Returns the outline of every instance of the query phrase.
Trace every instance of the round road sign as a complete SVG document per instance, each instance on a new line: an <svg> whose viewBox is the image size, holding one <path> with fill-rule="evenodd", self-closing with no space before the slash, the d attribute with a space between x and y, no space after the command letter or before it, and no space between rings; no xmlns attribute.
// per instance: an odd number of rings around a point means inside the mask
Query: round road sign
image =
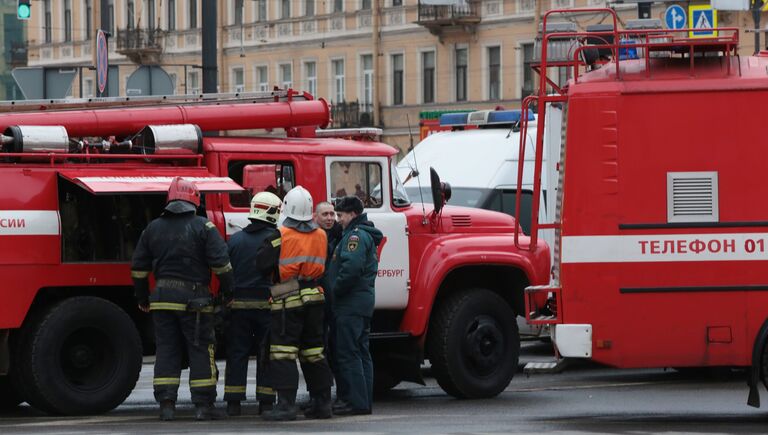
<svg viewBox="0 0 768 435"><path fill-rule="evenodd" d="M96 57L97 81L99 93L103 93L107 85L108 61L108 50L106 36L102 30L99 30L97 34L96 43Z"/></svg>

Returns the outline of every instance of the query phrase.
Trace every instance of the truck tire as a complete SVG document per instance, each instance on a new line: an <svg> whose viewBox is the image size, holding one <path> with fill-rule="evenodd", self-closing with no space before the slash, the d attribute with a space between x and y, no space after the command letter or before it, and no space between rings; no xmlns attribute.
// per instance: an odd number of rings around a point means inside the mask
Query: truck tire
<svg viewBox="0 0 768 435"><path fill-rule="evenodd" d="M8 376L0 376L0 412L12 409L18 406L23 400L21 396L11 384Z"/></svg>
<svg viewBox="0 0 768 435"><path fill-rule="evenodd" d="M70 298L57 303L44 312L34 324L27 325L20 336L28 342L20 342L18 364L19 382L24 385L23 395L32 406L52 414L75 415L102 413L113 409L125 400L136 384L142 364L142 345L137 329L128 315L114 303L100 298L83 296Z"/></svg>
<svg viewBox="0 0 768 435"><path fill-rule="evenodd" d="M487 289L475 288L451 295L436 307L431 319L427 345L432 371L438 383L445 392L457 398L467 398L471 399L495 397L507 387L517 369L519 357L520 343L518 329L514 312L504 299Z"/></svg>

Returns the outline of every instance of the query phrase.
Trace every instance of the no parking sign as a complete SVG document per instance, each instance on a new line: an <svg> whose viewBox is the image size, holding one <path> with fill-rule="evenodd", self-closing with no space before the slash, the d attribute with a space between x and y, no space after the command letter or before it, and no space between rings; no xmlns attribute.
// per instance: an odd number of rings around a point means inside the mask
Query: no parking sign
<svg viewBox="0 0 768 435"><path fill-rule="evenodd" d="M104 31L98 30L96 41L96 58L97 80L98 90L100 94L103 94L107 84L108 62L108 50L106 36Z"/></svg>

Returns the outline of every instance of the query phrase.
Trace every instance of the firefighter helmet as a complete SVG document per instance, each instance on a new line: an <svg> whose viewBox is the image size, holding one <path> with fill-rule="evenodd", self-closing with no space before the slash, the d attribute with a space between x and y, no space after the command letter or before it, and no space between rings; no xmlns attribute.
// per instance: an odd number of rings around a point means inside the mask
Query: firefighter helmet
<svg viewBox="0 0 768 435"><path fill-rule="evenodd" d="M250 212L248 218L253 219L260 220L270 224L276 224L280 214L282 202L278 196L269 192L258 192L252 199L250 205Z"/></svg>
<svg viewBox="0 0 768 435"><path fill-rule="evenodd" d="M200 203L200 193L195 184L182 178L177 176L171 182L168 192L167 203L176 200L180 200L188 202L192 204L196 207L199 207Z"/></svg>
<svg viewBox="0 0 768 435"><path fill-rule="evenodd" d="M283 209L287 218L291 218L298 221L311 221L313 218L313 200L310 193L306 189L301 186L296 186L285 195L283 203Z"/></svg>

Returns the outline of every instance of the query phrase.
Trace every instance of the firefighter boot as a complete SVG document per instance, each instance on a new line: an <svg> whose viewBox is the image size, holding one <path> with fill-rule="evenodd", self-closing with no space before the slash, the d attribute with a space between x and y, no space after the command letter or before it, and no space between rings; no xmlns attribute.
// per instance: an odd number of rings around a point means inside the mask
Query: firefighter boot
<svg viewBox="0 0 768 435"><path fill-rule="evenodd" d="M309 419L326 419L332 417L332 409L331 394L330 389L318 393L312 394L311 407L304 412L305 417Z"/></svg>
<svg viewBox="0 0 768 435"><path fill-rule="evenodd" d="M215 407L213 403L199 403L195 405L195 418L197 421L218 420L224 418L224 417Z"/></svg>
<svg viewBox="0 0 768 435"><path fill-rule="evenodd" d="M267 412L262 416L264 420L273 421L290 421L295 420L298 410L295 404L296 394L296 390L278 390L278 400L277 405L274 406L273 409Z"/></svg>
<svg viewBox="0 0 768 435"><path fill-rule="evenodd" d="M160 421L173 421L175 417L175 402L170 400L165 400L160 403Z"/></svg>
<svg viewBox="0 0 768 435"><path fill-rule="evenodd" d="M241 414L241 405L240 401L228 401L227 404L226 412L228 416L240 416Z"/></svg>

